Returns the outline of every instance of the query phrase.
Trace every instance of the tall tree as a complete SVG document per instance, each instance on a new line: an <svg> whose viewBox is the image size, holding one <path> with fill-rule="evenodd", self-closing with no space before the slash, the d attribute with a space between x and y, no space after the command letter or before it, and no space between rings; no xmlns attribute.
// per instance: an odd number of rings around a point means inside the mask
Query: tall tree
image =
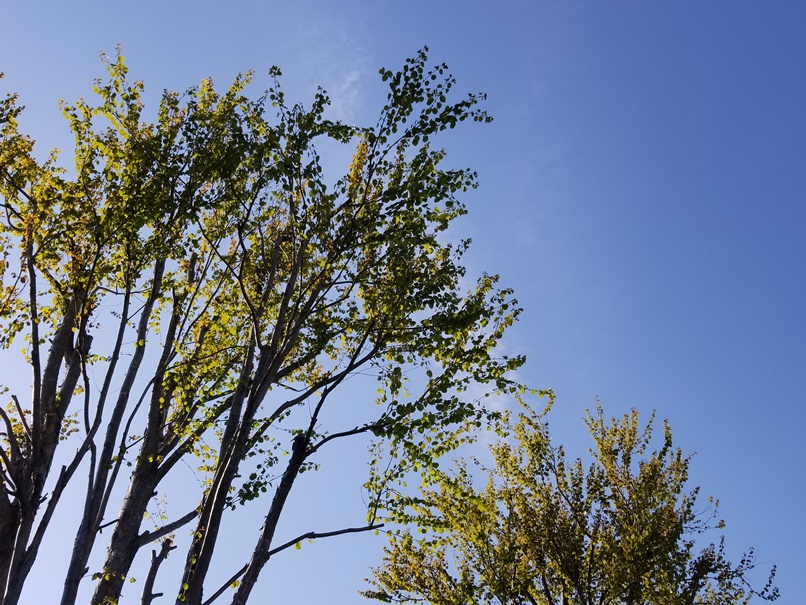
<svg viewBox="0 0 806 605"><path fill-rule="evenodd" d="M392 536L382 566L374 570L371 589L362 594L386 602L421 602L443 605L485 603L547 605L729 605L746 603L754 596L773 601L779 594L772 586L775 568L763 590L753 590L747 574L755 567L752 549L734 566L726 557L723 540L699 550L697 535L725 525L716 519L717 503L711 501L710 514L702 516L695 507L698 490L685 491L690 458L674 447L667 423L661 448L650 452L652 420L642 430L635 410L621 419L605 420L601 408L585 419L595 444L587 471L580 458L568 463L562 447L552 446L546 425L534 412L525 412L514 426L514 439L503 439L491 447L494 467L487 469L474 460L476 469L486 471L488 481L483 489L474 488L474 468L460 462L455 473L434 471L432 484L410 501L409 513L399 520L419 523L426 536L416 539L408 532Z"/></svg>
<svg viewBox="0 0 806 605"><path fill-rule="evenodd" d="M394 506L397 482L413 468L428 470L437 456L457 446L467 429L496 415L467 392L471 383L514 390L508 375L523 359L493 357L495 344L519 313L510 291L496 288L496 277L484 275L466 292L461 257L469 242L450 242L445 229L466 210L456 195L477 185L473 171L442 168L445 152L430 145L432 137L464 120L488 121L477 94L450 101L454 80L443 64L429 68L423 50L396 72L380 70L390 92L374 127L352 127L326 118L327 95L320 89L309 108L287 104L273 69L274 86L256 100L245 96L251 74L242 75L222 94L208 80L182 94L164 92L153 124L145 119L142 82L130 82L122 57L107 59L109 80L95 85L98 101L62 106L75 138L75 169L60 168L56 152L38 162L31 138L19 132L17 96L9 95L0 106L0 193L4 215L0 231L0 345L8 356L22 348L32 384L4 384L8 405L0 413L4 427L0 449L0 590L2 605L17 605L66 486L82 481L84 492L61 603L75 604L81 581L95 581L92 604L117 603L136 556L152 543L161 542L143 589L142 603L151 603L159 565L174 546L170 536L182 526L193 527L182 578L172 578L176 602L197 605L217 599L230 583L238 585L231 602L245 604L268 558L290 544L275 545L274 536L294 480L337 440L371 435L389 462L376 465L367 484L368 518L355 526L305 535L312 538L377 528L379 506ZM207 582L224 513L265 497L265 523L245 564L222 589ZM156 492L167 489L181 462L195 455L207 479L187 511L148 531L142 521ZM344 177L328 184L314 144L322 138L356 146ZM359 374L377 378L371 393L341 395L345 381ZM87 569L92 551L107 547L101 569ZM123 500L115 500L121 482L129 482Z"/></svg>

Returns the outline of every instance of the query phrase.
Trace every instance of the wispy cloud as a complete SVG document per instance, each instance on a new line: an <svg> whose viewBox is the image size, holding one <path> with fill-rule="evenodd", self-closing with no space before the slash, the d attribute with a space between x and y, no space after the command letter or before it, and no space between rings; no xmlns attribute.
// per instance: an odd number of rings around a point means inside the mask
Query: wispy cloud
<svg viewBox="0 0 806 605"><path fill-rule="evenodd" d="M302 42L304 49L298 57L299 63L305 70L304 82L306 86L322 86L328 93L332 103L327 112L330 118L348 122L353 122L361 112L363 101L363 92L368 74L372 71L369 67L370 61L364 48L357 40L358 36L352 34L353 26L348 28L347 24L331 21L326 26L320 25L307 29Z"/></svg>
<svg viewBox="0 0 806 605"><path fill-rule="evenodd" d="M361 103L360 83L361 77L361 71L358 69L353 69L345 74L330 92L331 102L330 110L331 116L335 119L349 122L353 121Z"/></svg>

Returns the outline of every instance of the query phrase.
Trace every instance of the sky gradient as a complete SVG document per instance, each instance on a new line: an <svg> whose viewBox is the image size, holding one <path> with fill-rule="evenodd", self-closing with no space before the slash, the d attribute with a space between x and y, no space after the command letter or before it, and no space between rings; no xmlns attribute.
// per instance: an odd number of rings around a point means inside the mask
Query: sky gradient
<svg viewBox="0 0 806 605"><path fill-rule="evenodd" d="M549 420L556 438L573 456L589 447L580 417L600 399L607 414L619 415L632 408L670 420L677 445L695 453L690 482L720 499L729 552L735 560L746 547L755 546L762 570L777 562L783 604L797 603L805 592L803 449L806 391L806 4L792 1L425 2L390 3L355 0L287 3L150 1L139 4L84 2L27 2L4 1L0 57L3 91L18 91L27 110L20 123L38 142L41 152L59 145L69 163L70 135L56 102L91 95L92 78L105 76L98 54L121 45L133 78L143 79L152 108L164 88L183 90L210 75L222 89L247 68L256 70L255 96L266 86L269 66L281 66L287 99L308 103L317 84L331 92L331 116L360 124L374 123L385 93L376 71L382 66L394 69L426 44L434 61L447 62L458 79L457 91L486 91L493 124L466 126L443 138L449 164L477 169L482 186L465 198L470 210L456 233L474 239L467 261L471 273L498 272L526 310L503 346L528 357L522 380L555 390L559 401ZM363 535L340 537L288 552L267 566L254 598L257 602L356 603L369 566L379 561L383 538ZM323 462L321 477L306 477L302 488L324 503L313 529L300 520L301 531L328 529L329 519L363 519L359 489L365 473L362 451L346 451ZM28 602L46 603L61 591L58 586L38 586ZM31 577L39 577L64 554L43 555ZM240 528L233 527L227 548L238 550Z"/></svg>

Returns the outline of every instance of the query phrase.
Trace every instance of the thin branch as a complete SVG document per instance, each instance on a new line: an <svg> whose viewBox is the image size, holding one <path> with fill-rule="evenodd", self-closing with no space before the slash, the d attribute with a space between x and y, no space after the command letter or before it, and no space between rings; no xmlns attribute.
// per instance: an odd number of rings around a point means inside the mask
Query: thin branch
<svg viewBox="0 0 806 605"><path fill-rule="evenodd" d="M356 528L348 528L327 532L309 532L301 535L271 550L267 554L267 559L276 554L304 540L312 540L322 538L331 537L351 533L358 533L378 529L384 526L383 522ZM241 577L246 572L248 565L245 565L237 572L225 583L207 600L201 605L209 605L225 592L225 590Z"/></svg>
<svg viewBox="0 0 806 605"><path fill-rule="evenodd" d="M172 532L186 524L199 515L199 509L194 509L175 521L149 532L141 534L138 539L138 549L148 543L156 540Z"/></svg>
<svg viewBox="0 0 806 605"><path fill-rule="evenodd" d="M13 176L9 172L7 168L3 168L1 174L15 191L26 199L29 203L34 204L34 200L30 194L21 186L15 183ZM20 212L15 209L7 202L3 204L6 209L14 214L17 219L24 220L24 218Z"/></svg>
<svg viewBox="0 0 806 605"><path fill-rule="evenodd" d="M238 286L245 302L249 308L250 318L256 333L259 331L259 316L250 297L245 287L240 271L236 271L235 268L219 250L216 244L207 234L199 220L196 224L202 236L209 246L211 251L226 268L229 274Z"/></svg>
<svg viewBox="0 0 806 605"><path fill-rule="evenodd" d="M42 370L40 354L39 331L39 322L37 301L35 268L32 256L33 252L33 244L28 240L26 247L26 258L29 282L29 310L31 329L31 366L33 371L32 416L33 427L32 448L32 455L38 449L41 438L43 413L41 408ZM54 337L54 347L56 339Z"/></svg>
<svg viewBox="0 0 806 605"><path fill-rule="evenodd" d="M9 495L12 495L16 492L17 486L11 475L13 471L11 463L6 453L4 448L0 445L0 458L2 461L8 472L5 472L0 469L0 479L4 484L8 484L14 487L14 491L6 490Z"/></svg>
<svg viewBox="0 0 806 605"><path fill-rule="evenodd" d="M374 346L372 350L360 359L356 359L366 341L368 334L366 334L345 368L336 374L327 376L304 391L300 391L300 395L283 403L275 409L271 416L262 422L249 439L249 449L255 444L276 419L280 417L284 412L305 400L314 393L324 388L325 392L320 401L311 424L312 428L314 426L318 415L318 411L328 394L345 379L357 368L362 366L375 356L380 347ZM309 450L309 454L315 451L326 442L336 438L365 432L377 424L376 423L364 429L355 429L327 437Z"/></svg>
<svg viewBox="0 0 806 605"><path fill-rule="evenodd" d="M189 424L199 405L211 402L220 397L228 397L225 401L221 402L215 409L213 413L208 415L185 439L180 442L182 435L178 433L166 445L159 454L165 458L159 468L160 480L179 460L183 459L186 454L191 451L193 446L210 427L230 408L234 391L229 391L205 399L194 405L192 410L186 416L184 422Z"/></svg>
<svg viewBox="0 0 806 605"><path fill-rule="evenodd" d="M0 406L0 415L6 426L7 434L6 432L7 439L11 449L10 454L12 459L16 459L21 456L21 449L16 435L14 432L11 420L3 408ZM9 462L9 471L11 471L11 467Z"/></svg>
<svg viewBox="0 0 806 605"><path fill-rule="evenodd" d="M32 539L29 547L26 552L26 556L29 561L28 566L32 565L35 558L40 548L46 530L54 513L62 493L66 486L76 466L71 465L72 470L68 470L68 467L62 466L60 473L43 514Z"/></svg>
<svg viewBox="0 0 806 605"><path fill-rule="evenodd" d="M381 422L377 422L358 427L353 429L332 434L325 437L316 444L310 448L310 453L316 452L321 447L328 442L336 439L364 433L376 429L384 424Z"/></svg>
<svg viewBox="0 0 806 605"><path fill-rule="evenodd" d="M354 533L360 533L381 528L385 525L382 523L376 523L365 526L355 528L348 528L327 532L308 532L297 537L269 551L268 556L270 557L304 540L312 540L322 538L332 537L345 534Z"/></svg>
<svg viewBox="0 0 806 605"><path fill-rule="evenodd" d="M100 426L106 401L109 394L113 376L119 360L128 322L128 314L131 302L132 289L130 280L127 276L126 285L117 333L113 350L109 360L102 387L99 392L98 402L95 406L95 417L92 423L86 422L87 438L92 441ZM86 410L84 414L89 414Z"/></svg>
<svg viewBox="0 0 806 605"><path fill-rule="evenodd" d="M115 519L113 520L103 524L99 524L97 528L98 532L101 533L103 529L112 525L116 524L119 520L120 519Z"/></svg>
<svg viewBox="0 0 806 605"><path fill-rule="evenodd" d="M20 418L21 423L29 440L32 440L32 435L31 430L25 418L22 407L16 395L11 395L12 399L14 402Z"/></svg>

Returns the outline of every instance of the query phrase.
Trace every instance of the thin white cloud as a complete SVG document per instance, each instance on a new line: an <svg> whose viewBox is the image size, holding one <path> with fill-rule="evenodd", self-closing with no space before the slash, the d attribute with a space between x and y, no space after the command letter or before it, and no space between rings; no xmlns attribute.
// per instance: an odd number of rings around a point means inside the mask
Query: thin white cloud
<svg viewBox="0 0 806 605"><path fill-rule="evenodd" d="M362 90L366 85L366 75L371 72L366 53L353 31L353 26L335 21L329 21L326 26L322 24L307 29L301 44L304 49L299 55L297 65L305 69L304 84L311 87L322 86L327 92L331 100L331 106L326 110L329 118L351 123L361 111L363 102Z"/></svg>
<svg viewBox="0 0 806 605"><path fill-rule="evenodd" d="M329 112L333 119L349 122L353 121L361 102L361 89L360 85L361 73L358 69L353 69L343 75L341 79L333 88L330 92L331 104Z"/></svg>

